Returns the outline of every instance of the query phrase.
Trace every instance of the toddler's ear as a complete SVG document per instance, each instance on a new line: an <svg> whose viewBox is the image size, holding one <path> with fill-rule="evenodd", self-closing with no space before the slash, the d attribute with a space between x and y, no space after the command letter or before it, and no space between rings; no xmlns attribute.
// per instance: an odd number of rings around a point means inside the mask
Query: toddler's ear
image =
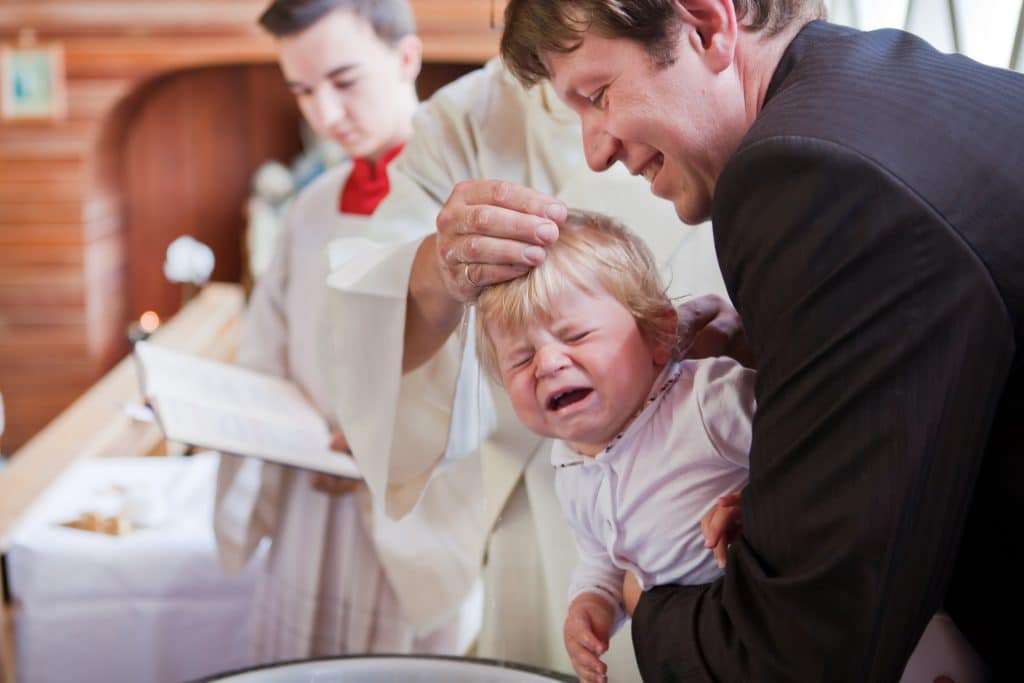
<svg viewBox="0 0 1024 683"><path fill-rule="evenodd" d="M671 361L674 353L677 336L678 316L674 307L668 307L658 315L654 326L651 345L652 357L657 366L664 365Z"/></svg>

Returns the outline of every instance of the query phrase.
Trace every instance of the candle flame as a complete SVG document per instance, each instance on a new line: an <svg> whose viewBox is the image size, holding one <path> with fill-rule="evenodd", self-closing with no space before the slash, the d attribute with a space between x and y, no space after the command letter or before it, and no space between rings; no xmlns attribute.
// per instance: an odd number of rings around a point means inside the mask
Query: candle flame
<svg viewBox="0 0 1024 683"><path fill-rule="evenodd" d="M146 311L141 316L139 320L139 327L146 333L152 333L160 324L160 319L158 314L153 311Z"/></svg>

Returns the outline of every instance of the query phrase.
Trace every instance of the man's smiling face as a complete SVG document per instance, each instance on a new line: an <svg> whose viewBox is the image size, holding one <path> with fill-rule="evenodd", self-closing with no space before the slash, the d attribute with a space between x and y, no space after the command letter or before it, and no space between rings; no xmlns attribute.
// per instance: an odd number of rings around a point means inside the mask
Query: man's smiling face
<svg viewBox="0 0 1024 683"><path fill-rule="evenodd" d="M647 178L655 195L672 201L681 220L696 225L709 217L716 180L747 126L741 116L737 121L737 93L731 73L710 62L697 29L684 22L681 26L673 60L665 66L656 64L643 46L629 39L604 37L592 32L585 33L579 47L571 52L546 54L546 61L556 93L581 117L585 155L592 170L602 171L619 161L632 173ZM739 112L743 111L740 95Z"/></svg>

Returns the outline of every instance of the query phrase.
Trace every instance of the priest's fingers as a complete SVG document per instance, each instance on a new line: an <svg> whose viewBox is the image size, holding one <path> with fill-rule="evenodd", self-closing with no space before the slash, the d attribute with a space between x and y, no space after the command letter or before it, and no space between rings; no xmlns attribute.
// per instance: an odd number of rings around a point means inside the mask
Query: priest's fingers
<svg viewBox="0 0 1024 683"><path fill-rule="evenodd" d="M551 196L533 189L505 181L480 179L463 181L455 185L441 213L450 207L465 206L490 206L508 209L515 213L528 214L538 218L546 218L558 224L565 219L566 211L565 205Z"/></svg>
<svg viewBox="0 0 1024 683"><path fill-rule="evenodd" d="M340 477L318 472L309 472L309 478L310 486L315 490L328 495L338 497L348 495L356 491L364 485L361 480Z"/></svg>
<svg viewBox="0 0 1024 683"><path fill-rule="evenodd" d="M544 252L542 247L521 242L478 235L462 235L444 242L439 235L437 242L439 270L446 289L457 300L464 303L474 301L478 297L482 287L515 278L524 274L544 260Z"/></svg>
<svg viewBox="0 0 1024 683"><path fill-rule="evenodd" d="M487 286L507 281L523 275L529 272L529 268L518 266L472 264L466 264L469 270L465 277L467 285L476 287L480 289Z"/></svg>
<svg viewBox="0 0 1024 683"><path fill-rule="evenodd" d="M542 193L505 182L477 180L459 183L438 215L436 245L439 271L445 287L454 299L464 303L474 301L479 294L481 287L521 275L544 260L545 255L543 247L556 241L558 236L557 222L565 219L566 206Z"/></svg>
<svg viewBox="0 0 1024 683"><path fill-rule="evenodd" d="M474 234L457 236L446 243L446 248L439 254L449 268L463 264L501 265L518 266L525 270L544 262L545 254L543 247L514 240Z"/></svg>
<svg viewBox="0 0 1024 683"><path fill-rule="evenodd" d="M557 224L565 219L566 207L561 203L542 195L534 201L535 207L508 206L488 201L466 201L464 197L459 195L460 188L471 187L476 183L487 183L493 181L467 181L458 185L438 214L436 221L439 249L444 256L453 247L452 242L466 235L481 235L541 246L557 241L558 231ZM514 187L518 190L535 194L535 191L502 182L502 187Z"/></svg>

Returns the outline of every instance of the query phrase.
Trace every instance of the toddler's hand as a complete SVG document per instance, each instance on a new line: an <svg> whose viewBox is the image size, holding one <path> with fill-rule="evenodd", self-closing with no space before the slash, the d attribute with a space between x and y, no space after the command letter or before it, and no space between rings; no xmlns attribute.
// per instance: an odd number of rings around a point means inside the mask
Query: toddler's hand
<svg viewBox="0 0 1024 683"><path fill-rule="evenodd" d="M615 610L608 601L594 594L583 593L574 599L570 605L564 626L564 635L565 645L575 671L582 683L602 683L606 681L607 665L598 658L608 650L609 635L615 618Z"/></svg>

